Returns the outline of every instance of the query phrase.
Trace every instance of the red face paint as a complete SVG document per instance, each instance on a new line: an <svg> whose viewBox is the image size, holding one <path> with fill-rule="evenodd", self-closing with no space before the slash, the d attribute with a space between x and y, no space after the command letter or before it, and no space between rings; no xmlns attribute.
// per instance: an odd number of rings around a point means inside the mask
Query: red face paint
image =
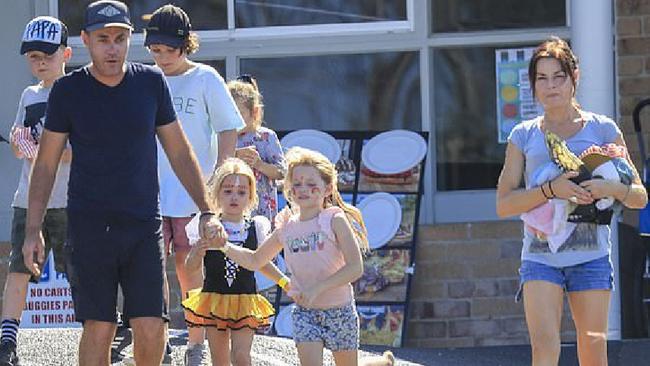
<svg viewBox="0 0 650 366"><path fill-rule="evenodd" d="M321 193L321 189L317 187L313 187L311 190L311 194L319 194Z"/></svg>

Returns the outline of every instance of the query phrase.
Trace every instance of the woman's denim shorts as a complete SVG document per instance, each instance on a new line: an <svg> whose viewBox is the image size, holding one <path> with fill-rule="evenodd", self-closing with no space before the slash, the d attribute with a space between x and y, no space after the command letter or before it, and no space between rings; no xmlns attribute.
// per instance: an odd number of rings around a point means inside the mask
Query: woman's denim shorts
<svg viewBox="0 0 650 366"><path fill-rule="evenodd" d="M587 262L571 266L563 267L554 267L536 262L524 260L519 270L520 278L520 286L516 296L516 301L521 300L524 282L537 280L550 282L559 285L567 292L591 290L613 290L613 269L610 259L610 255L606 256Z"/></svg>

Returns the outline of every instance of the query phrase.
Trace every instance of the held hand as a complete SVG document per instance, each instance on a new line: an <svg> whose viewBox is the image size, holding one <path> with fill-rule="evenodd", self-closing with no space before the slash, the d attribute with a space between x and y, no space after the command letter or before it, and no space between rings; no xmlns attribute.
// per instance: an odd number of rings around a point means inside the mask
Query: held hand
<svg viewBox="0 0 650 366"><path fill-rule="evenodd" d="M39 276L41 272L41 267L44 262L44 255L45 251L44 240L40 229L37 233L27 232L22 249L25 267L32 272L35 276Z"/></svg>
<svg viewBox="0 0 650 366"><path fill-rule="evenodd" d="M192 246L188 255L189 256L198 256L202 258L205 256L207 250L211 247L210 242L211 241L201 239Z"/></svg>
<svg viewBox="0 0 650 366"><path fill-rule="evenodd" d="M297 296L296 302L301 306L306 307L311 307L313 302L320 293L321 291L319 286L313 286L307 290L299 292Z"/></svg>
<svg viewBox="0 0 650 366"><path fill-rule="evenodd" d="M223 227L217 216L213 214L204 214L200 217L199 224L199 234L201 239L205 239L226 238L227 236Z"/></svg>
<svg viewBox="0 0 650 366"><path fill-rule="evenodd" d="M610 197L614 196L614 188L615 190L614 182L603 179L590 179L580 183L580 186L586 190L590 193L594 200L600 199L606 197Z"/></svg>
<svg viewBox="0 0 650 366"><path fill-rule="evenodd" d="M579 175L577 172L571 171L563 174L554 180L550 181L552 193L554 193L557 198L569 200L571 202L578 204L588 204L593 203L594 199L589 191L569 180Z"/></svg>

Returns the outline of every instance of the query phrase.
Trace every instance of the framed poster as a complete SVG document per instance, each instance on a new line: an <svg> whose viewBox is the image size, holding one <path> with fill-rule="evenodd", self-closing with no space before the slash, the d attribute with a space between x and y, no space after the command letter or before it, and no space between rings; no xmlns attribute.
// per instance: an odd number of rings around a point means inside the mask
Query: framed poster
<svg viewBox="0 0 650 366"><path fill-rule="evenodd" d="M535 100L533 96L528 74L528 64L534 50L533 46L524 48L495 49L496 65L496 87L498 142L505 143L511 131L515 125L525 120L531 119L543 113L541 107Z"/></svg>

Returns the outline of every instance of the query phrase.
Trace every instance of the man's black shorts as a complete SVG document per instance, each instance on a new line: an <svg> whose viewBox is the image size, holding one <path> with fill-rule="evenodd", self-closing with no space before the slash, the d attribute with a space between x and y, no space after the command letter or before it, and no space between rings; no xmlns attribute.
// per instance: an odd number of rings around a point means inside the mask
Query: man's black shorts
<svg viewBox="0 0 650 366"><path fill-rule="evenodd" d="M163 297L163 244L160 218L140 219L116 215L68 211L68 241L65 246L67 275L71 286L75 309L75 314L78 321L93 320L109 322L116 322L116 311L118 284L122 287L124 298L124 313L127 318L148 317L160 317L168 321L167 311Z"/></svg>

